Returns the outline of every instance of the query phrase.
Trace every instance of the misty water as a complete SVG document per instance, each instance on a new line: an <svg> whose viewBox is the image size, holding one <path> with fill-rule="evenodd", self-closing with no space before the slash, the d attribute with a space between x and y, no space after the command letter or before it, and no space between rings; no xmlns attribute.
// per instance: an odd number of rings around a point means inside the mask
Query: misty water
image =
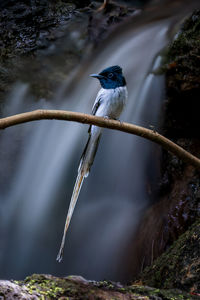
<svg viewBox="0 0 200 300"><path fill-rule="evenodd" d="M49 121L39 121L6 129L1 135L0 166L1 186L0 271L0 277L20 279L33 273L48 273L61 276L76 274L91 279L125 280L126 268L123 264L124 251L132 239L138 223L145 210L150 204L149 183L154 183L159 176L159 164L160 148L149 141L124 133L105 129L100 144L92 169L82 188L67 236L63 263L56 263L56 257L60 244L66 215L82 151L87 140L87 125L54 120ZM4 116L39 108L52 109L62 109L90 113L100 84L89 76L90 73L96 73L109 66L119 64L123 69L126 78L129 95L127 105L120 119L129 122L158 130L160 125L162 100L164 99L164 76L152 74L159 66L162 59L162 50L170 41L169 31L174 23L174 17L168 17L128 28L107 43L89 63L84 65L84 71L81 76L74 77L73 91L67 92L72 79L64 83L55 94L55 101L47 102L44 98L37 102L33 101L28 84L16 83L4 108Z"/></svg>

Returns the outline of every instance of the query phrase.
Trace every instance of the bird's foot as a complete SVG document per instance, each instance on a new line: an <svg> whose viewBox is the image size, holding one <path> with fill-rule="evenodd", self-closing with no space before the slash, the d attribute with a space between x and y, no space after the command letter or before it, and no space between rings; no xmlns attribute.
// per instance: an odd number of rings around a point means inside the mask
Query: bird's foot
<svg viewBox="0 0 200 300"><path fill-rule="evenodd" d="M114 118L112 119L121 123L119 124L123 124L123 123L119 118Z"/></svg>

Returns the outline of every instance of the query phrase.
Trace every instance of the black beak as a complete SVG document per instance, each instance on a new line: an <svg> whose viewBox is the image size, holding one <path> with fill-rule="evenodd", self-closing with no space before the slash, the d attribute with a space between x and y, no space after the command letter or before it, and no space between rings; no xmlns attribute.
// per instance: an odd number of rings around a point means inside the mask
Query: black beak
<svg viewBox="0 0 200 300"><path fill-rule="evenodd" d="M91 77L99 79L101 79L105 77L99 74L90 74Z"/></svg>

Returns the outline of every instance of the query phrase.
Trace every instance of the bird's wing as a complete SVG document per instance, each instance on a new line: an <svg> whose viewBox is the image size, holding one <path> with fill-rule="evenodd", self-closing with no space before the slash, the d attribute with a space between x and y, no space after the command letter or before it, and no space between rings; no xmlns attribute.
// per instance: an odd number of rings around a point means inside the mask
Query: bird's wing
<svg viewBox="0 0 200 300"><path fill-rule="evenodd" d="M102 98L102 93L99 93L102 91L100 91L97 96L95 100L94 104L92 108L92 114L95 115L100 105Z"/></svg>
<svg viewBox="0 0 200 300"><path fill-rule="evenodd" d="M98 94L95 101L93 106L92 109L92 115L95 115L101 103L101 93L100 95ZM91 131L91 126L92 126L91 124L88 130L88 133L92 132Z"/></svg>

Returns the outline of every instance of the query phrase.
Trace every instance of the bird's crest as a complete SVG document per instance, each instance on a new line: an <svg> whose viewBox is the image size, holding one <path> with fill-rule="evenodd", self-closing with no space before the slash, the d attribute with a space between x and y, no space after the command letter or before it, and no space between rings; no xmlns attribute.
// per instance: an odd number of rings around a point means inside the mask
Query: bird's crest
<svg viewBox="0 0 200 300"><path fill-rule="evenodd" d="M110 73L111 72L122 73L122 68L120 66L116 65L114 66L112 66L107 68L100 72L100 74Z"/></svg>

